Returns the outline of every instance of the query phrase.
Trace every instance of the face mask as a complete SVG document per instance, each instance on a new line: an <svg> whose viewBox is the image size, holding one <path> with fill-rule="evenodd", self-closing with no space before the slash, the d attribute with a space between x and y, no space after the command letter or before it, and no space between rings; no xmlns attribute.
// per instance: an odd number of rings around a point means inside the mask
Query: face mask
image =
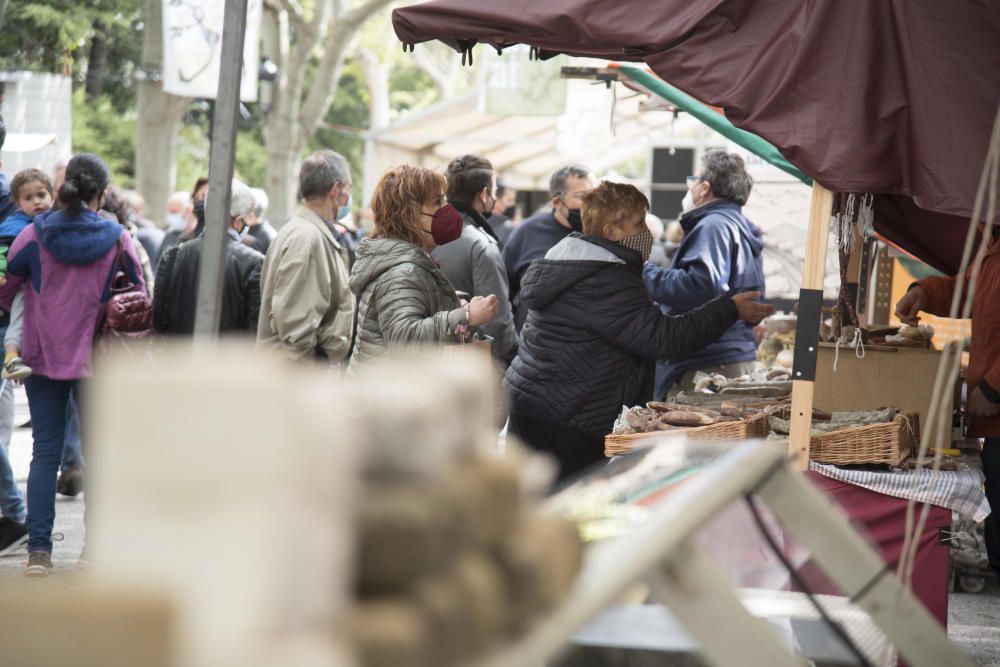
<svg viewBox="0 0 1000 667"><path fill-rule="evenodd" d="M682 211L685 212L692 210L695 206L692 192L688 190L685 195L682 201Z"/></svg>
<svg viewBox="0 0 1000 667"><path fill-rule="evenodd" d="M583 230L582 225L582 217L580 209L568 209L567 220L571 227L574 231L582 233Z"/></svg>
<svg viewBox="0 0 1000 667"><path fill-rule="evenodd" d="M168 225L168 228L182 228L184 225L184 219L182 215L178 213L171 213L166 215L166 221Z"/></svg>
<svg viewBox="0 0 1000 667"><path fill-rule="evenodd" d="M654 240L652 234L647 228L635 235L626 236L617 242L621 245L635 251L641 256L643 262L647 262L650 256Z"/></svg>
<svg viewBox="0 0 1000 667"><path fill-rule="evenodd" d="M352 197L353 196L349 195L347 202L344 206L339 206L337 214L337 218L338 221L343 219L350 215L352 208Z"/></svg>
<svg viewBox="0 0 1000 667"><path fill-rule="evenodd" d="M582 220L581 209L577 208L570 208L564 200L560 199L560 202L566 207L567 211L566 217L571 229L574 231L582 233Z"/></svg>
<svg viewBox="0 0 1000 667"><path fill-rule="evenodd" d="M460 213L450 203L440 208L432 215L425 213L422 214L432 218L431 231L422 230L431 235L436 245L440 246L454 241L461 237L463 225L463 219Z"/></svg>

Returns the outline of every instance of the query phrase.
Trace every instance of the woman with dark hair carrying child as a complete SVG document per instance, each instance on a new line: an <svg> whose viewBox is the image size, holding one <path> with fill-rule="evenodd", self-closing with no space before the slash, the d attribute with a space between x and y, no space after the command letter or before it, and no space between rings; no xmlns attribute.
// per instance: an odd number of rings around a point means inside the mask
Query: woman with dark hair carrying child
<svg viewBox="0 0 1000 667"><path fill-rule="evenodd" d="M31 413L34 444L27 489L28 503L29 558L26 573L30 576L46 576L51 569L52 531L55 513L56 478L63 449L67 405L71 397L78 399L83 382L92 375L92 350L95 334L111 294L112 277L119 267L118 256L121 251L122 267L132 284L145 289L140 263L127 229L98 215L110 181L107 166L94 154L80 154L72 158L66 168L66 179L57 193L62 209L40 214L21 233L9 250L7 283L0 290L0 304L8 308L21 285L26 286L22 356L34 373L24 381Z"/></svg>

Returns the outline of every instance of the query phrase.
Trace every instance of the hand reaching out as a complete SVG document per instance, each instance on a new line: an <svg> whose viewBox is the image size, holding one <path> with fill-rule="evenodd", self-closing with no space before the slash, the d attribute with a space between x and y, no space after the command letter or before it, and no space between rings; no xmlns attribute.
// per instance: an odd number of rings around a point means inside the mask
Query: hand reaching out
<svg viewBox="0 0 1000 667"><path fill-rule="evenodd" d="M919 322L919 313L926 306L927 296L923 288L918 285L910 289L900 300L897 304L895 309L896 315L903 323L913 326L917 326Z"/></svg>
<svg viewBox="0 0 1000 667"><path fill-rule="evenodd" d="M754 291L734 295L732 299L737 308L739 319L753 324L757 324L764 318L774 313L775 310L773 305L761 303L755 300L760 297L760 292Z"/></svg>

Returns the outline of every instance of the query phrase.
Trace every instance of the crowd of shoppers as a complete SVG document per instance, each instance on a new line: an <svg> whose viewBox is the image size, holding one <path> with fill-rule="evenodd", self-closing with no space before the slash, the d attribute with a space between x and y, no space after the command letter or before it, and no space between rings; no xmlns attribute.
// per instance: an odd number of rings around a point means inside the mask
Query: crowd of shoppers
<svg viewBox="0 0 1000 667"><path fill-rule="evenodd" d="M562 479L602 459L602 442L622 404L639 404L684 383L692 370L725 368L752 358L751 326L772 310L762 303L761 234L739 211L751 188L741 160L721 153L710 153L689 185L691 209L680 219L686 236L671 259L665 252L663 223L647 219L650 203L636 187L596 180L589 168L571 163L550 178L549 207L521 222L515 189L501 182L486 156L466 155L454 159L443 172L403 164L384 172L371 195L368 226L354 222L352 165L334 150L320 150L306 158L299 169L299 206L289 220L269 221L267 193L233 180L228 214L220 220L207 219L205 200L212 196L205 178L168 198L165 229L145 219L145 203L137 193L117 190L102 159L89 153L73 156L53 179L36 168L0 178L0 325L5 347L0 413L0 552L28 543L27 574L41 576L50 571L56 493L78 494L86 477L80 443L79 408L94 370L92 348L106 327L105 308L120 278L134 291L151 298L151 325L160 338L182 339L193 335L206 229L225 229L220 333L254 339L258 350L295 363L316 363L352 374L374 359L396 350L485 340L506 377L510 434L557 458ZM25 503L6 457L12 427L14 382L25 384L34 442Z"/></svg>

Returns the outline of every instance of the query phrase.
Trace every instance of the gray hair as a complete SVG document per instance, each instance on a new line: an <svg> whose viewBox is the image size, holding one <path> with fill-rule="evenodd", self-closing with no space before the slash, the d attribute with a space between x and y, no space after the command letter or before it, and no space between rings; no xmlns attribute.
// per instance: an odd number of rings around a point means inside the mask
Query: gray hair
<svg viewBox="0 0 1000 667"><path fill-rule="evenodd" d="M350 166L343 156L329 149L325 149L316 152L306 158L300 169L299 176L299 192L302 199L307 200L325 196L336 183L347 184L350 179Z"/></svg>
<svg viewBox="0 0 1000 667"><path fill-rule="evenodd" d="M702 170L699 178L709 183L716 198L730 200L742 206L747 203L753 183L751 176L747 173L743 159L738 154L728 154L720 150L707 152L702 158Z"/></svg>
<svg viewBox="0 0 1000 667"><path fill-rule="evenodd" d="M550 179L549 190L550 198L560 197L566 193L567 187L567 182L570 177L580 178L582 179L591 176L592 171L584 165L578 164L571 164L565 166L554 172Z"/></svg>
<svg viewBox="0 0 1000 667"><path fill-rule="evenodd" d="M168 208L172 204L178 204L183 208L191 204L191 194L185 191L177 191L170 195L167 201Z"/></svg>
<svg viewBox="0 0 1000 667"><path fill-rule="evenodd" d="M230 217L235 218L241 216L247 216L253 209L256 203L252 190L246 185L237 179L233 179L231 187Z"/></svg>
<svg viewBox="0 0 1000 667"><path fill-rule="evenodd" d="M269 206L269 199L267 194L263 189L257 188L251 188L255 201L254 213L259 218L264 218Z"/></svg>

